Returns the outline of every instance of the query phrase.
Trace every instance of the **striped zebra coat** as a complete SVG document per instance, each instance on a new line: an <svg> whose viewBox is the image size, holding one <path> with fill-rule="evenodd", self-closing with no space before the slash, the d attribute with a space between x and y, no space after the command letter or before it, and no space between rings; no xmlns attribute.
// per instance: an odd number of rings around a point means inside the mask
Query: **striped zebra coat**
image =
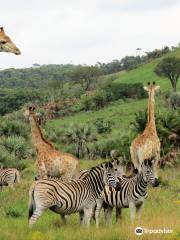
<svg viewBox="0 0 180 240"><path fill-rule="evenodd" d="M49 209L53 211L62 215L69 215L73 213L79 212L79 213L83 212L84 215L83 220L83 224L88 225L90 224L90 220L97 200L99 198L102 191L105 185L108 181L108 174L116 175L111 162L107 162L109 163L104 163L96 167L92 168L84 180L74 180L70 182L63 182L59 180L51 179L37 180L32 186L30 190L29 213L29 224L33 225L46 209ZM98 218L96 222L98 226Z"/></svg>
<svg viewBox="0 0 180 240"><path fill-rule="evenodd" d="M130 208L131 218L132 222L134 220L136 212L139 218L144 204L144 202L147 197L147 189L148 183L150 183L155 187L159 185L158 180L155 178L154 173L153 163L149 160L145 160L142 164L142 171L141 171L135 176L130 178L124 177L120 177L119 180L121 188L120 188L119 192L114 189L108 186L105 187L101 195L102 198L99 204L98 208L101 209L104 204L106 206L105 215L106 221L108 224L111 223L112 217L112 211L114 207L119 208L117 209L126 208Z"/></svg>
<svg viewBox="0 0 180 240"><path fill-rule="evenodd" d="M13 188L15 183L21 182L20 181L20 174L18 170L14 168L10 168L2 169L1 167L0 172L0 190L2 190L3 186L11 186Z"/></svg>

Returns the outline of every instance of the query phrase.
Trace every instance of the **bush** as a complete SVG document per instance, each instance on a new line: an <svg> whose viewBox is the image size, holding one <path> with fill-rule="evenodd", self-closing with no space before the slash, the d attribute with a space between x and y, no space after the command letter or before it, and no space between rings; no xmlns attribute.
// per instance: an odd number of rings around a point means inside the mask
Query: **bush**
<svg viewBox="0 0 180 240"><path fill-rule="evenodd" d="M21 136L27 139L29 136L29 129L27 125L28 124L26 124L21 121L16 120L12 120L5 118L1 121L0 126L0 135L10 136L14 135Z"/></svg>
<svg viewBox="0 0 180 240"><path fill-rule="evenodd" d="M110 133L112 129L113 122L111 121L107 121L102 118L97 118L94 122L93 124L96 126L97 131L99 134L106 133Z"/></svg>
<svg viewBox="0 0 180 240"><path fill-rule="evenodd" d="M173 93L170 95L170 99L169 97L171 107L174 109L180 108L180 92L175 92L177 93Z"/></svg>
<svg viewBox="0 0 180 240"><path fill-rule="evenodd" d="M107 98L110 101L114 101L120 99L130 98L135 99L140 99L145 97L146 95L145 91L144 91L142 83L126 84L115 82L113 82L109 84L104 88L106 92Z"/></svg>

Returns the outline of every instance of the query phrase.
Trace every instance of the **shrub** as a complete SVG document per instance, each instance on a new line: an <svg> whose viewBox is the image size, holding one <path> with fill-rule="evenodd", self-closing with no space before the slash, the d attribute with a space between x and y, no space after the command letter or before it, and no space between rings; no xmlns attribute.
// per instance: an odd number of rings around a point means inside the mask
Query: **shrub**
<svg viewBox="0 0 180 240"><path fill-rule="evenodd" d="M173 93L170 95L170 99L169 97L171 107L174 109L180 108L180 92L175 92L177 93Z"/></svg>
<svg viewBox="0 0 180 240"><path fill-rule="evenodd" d="M10 120L6 118L1 121L0 128L0 135L10 136L15 135L21 136L27 139L29 136L29 129L26 124L20 121L16 120Z"/></svg>
<svg viewBox="0 0 180 240"><path fill-rule="evenodd" d="M110 133L112 129L113 122L111 121L107 121L102 118L97 118L94 122L93 124L96 126L97 132L101 134L102 133Z"/></svg>

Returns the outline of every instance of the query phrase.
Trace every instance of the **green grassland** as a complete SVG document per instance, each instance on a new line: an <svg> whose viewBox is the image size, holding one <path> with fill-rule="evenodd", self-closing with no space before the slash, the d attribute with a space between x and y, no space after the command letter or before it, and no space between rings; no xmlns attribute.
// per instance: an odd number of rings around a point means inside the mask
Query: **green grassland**
<svg viewBox="0 0 180 240"><path fill-rule="evenodd" d="M179 193L180 185L180 168L160 170L159 175L162 180L162 183L160 187L156 188L149 187L148 192L149 196L145 203L145 206L142 213L142 218L138 223L137 219L132 225L130 221L129 209L123 209L123 217L121 222L115 224L115 218L113 218L113 225L107 227L104 222L103 211L101 214L101 223L99 229L96 229L93 221L91 228L79 227L77 214L71 215L69 222L66 226L61 221L60 216L48 210L47 212L43 214L32 229L28 229L28 222L27 218L28 210L28 191L34 176L34 166L32 163L22 174L22 179L21 183L17 185L15 190L6 187L0 194L0 217L1 221L0 228L0 240L57 240L61 239L65 240L68 239L72 240L81 239L100 239L104 240L113 239L125 240L129 239L133 240L134 239L165 239L178 240L180 237L180 218L179 220L180 212L180 197ZM133 230L138 226L150 229L173 229L173 234L145 234L140 237L136 237ZM94 161L81 161L81 168L87 168L99 164L100 160Z"/></svg>
<svg viewBox="0 0 180 240"><path fill-rule="evenodd" d="M22 172L22 180L15 190L5 188L0 194L0 240L51 240L68 239L72 240L97 239L104 240L108 239L117 240L125 240L142 239L146 240L153 239L163 239L176 240L180 239L180 180L180 167L159 170L159 175L162 180L161 186L157 188L148 188L149 197L146 201L140 222L130 223L129 210L124 208L123 215L123 220L119 223L115 223L115 218L113 219L114 223L111 227L107 227L104 222L103 215L101 218L101 224L99 229L95 229L94 222L90 228L85 228L79 227L77 214L70 217L69 224L63 225L59 215L46 211L31 231L28 227L27 215L28 213L28 191L35 175L35 169L34 165L30 160L29 167ZM73 123L85 123L94 121L97 118L102 118L106 120L110 120L114 122L112 132L107 136L109 137L121 134L126 134L130 132L131 128L131 123L134 119L135 113L147 107L147 98L140 100L129 100L125 102L121 100L111 103L98 111L80 112L72 116L68 116L63 118L47 122L47 127L53 131L57 132L65 126L69 126ZM172 90L169 80L157 77L153 71L160 58L131 71L121 73L115 82L129 83L140 82L145 84L149 81L156 81L161 88L161 92L156 98L156 110L163 112L168 111L164 104L163 93ZM173 229L173 234L145 234L140 237L136 237L133 230L138 226L150 229ZM98 164L103 160L81 160L81 168L87 169ZM180 49L175 54L180 57ZM61 145L61 139L59 139L58 146ZM178 89L180 89L180 80L178 84Z"/></svg>

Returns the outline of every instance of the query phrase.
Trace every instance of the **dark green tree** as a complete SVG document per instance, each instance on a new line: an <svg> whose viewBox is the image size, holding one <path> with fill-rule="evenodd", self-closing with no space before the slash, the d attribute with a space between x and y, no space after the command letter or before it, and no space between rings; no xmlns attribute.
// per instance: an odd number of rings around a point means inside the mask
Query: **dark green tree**
<svg viewBox="0 0 180 240"><path fill-rule="evenodd" d="M92 85L99 76L102 75L102 71L96 66L79 66L74 69L74 70L70 72L69 76L75 83L79 83L84 91L88 91L90 90Z"/></svg>
<svg viewBox="0 0 180 240"><path fill-rule="evenodd" d="M166 57L168 58L164 58L156 67L154 71L158 76L168 78L170 81L173 88L174 92L176 92L177 83L180 75L180 58L172 57Z"/></svg>

